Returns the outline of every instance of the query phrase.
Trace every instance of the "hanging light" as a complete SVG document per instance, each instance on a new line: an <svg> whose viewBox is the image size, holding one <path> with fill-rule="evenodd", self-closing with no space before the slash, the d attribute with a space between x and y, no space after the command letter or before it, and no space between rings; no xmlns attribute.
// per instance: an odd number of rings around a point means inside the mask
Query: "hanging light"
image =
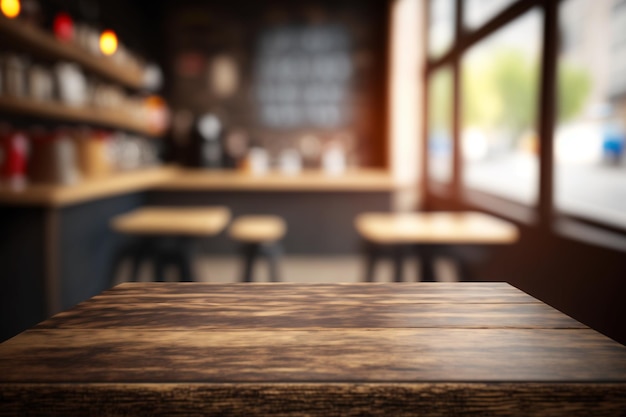
<svg viewBox="0 0 626 417"><path fill-rule="evenodd" d="M101 33L99 43L101 52L105 55L109 56L114 54L118 47L118 40L117 36L115 32L111 30L106 30Z"/></svg>
<svg viewBox="0 0 626 417"><path fill-rule="evenodd" d="M0 9L5 16L12 19L17 17L21 11L21 7L20 0L0 0Z"/></svg>

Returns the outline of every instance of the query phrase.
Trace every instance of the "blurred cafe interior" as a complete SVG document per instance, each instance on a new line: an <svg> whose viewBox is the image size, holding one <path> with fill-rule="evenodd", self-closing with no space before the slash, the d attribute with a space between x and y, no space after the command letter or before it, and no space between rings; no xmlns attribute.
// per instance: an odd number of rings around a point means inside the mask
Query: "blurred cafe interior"
<svg viewBox="0 0 626 417"><path fill-rule="evenodd" d="M227 1L213 0L0 0L0 342L124 281L192 281L224 283L279 281L305 283L452 281L505 281L624 345L626 339L626 0L304 0Z"/></svg>

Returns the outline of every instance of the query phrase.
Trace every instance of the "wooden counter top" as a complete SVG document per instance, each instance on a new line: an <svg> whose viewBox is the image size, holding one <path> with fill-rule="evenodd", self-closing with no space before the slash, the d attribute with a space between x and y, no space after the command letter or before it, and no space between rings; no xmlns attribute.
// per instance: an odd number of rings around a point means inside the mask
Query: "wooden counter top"
<svg viewBox="0 0 626 417"><path fill-rule="evenodd" d="M305 171L296 175L286 175L279 172L273 171L263 175L254 175L240 171L218 170L184 169L178 175L162 182L157 188L161 190L230 190L253 191L380 191L392 191L398 187L394 182L390 173L384 170L363 169L348 171L344 175L334 176L328 175L318 170Z"/></svg>
<svg viewBox="0 0 626 417"><path fill-rule="evenodd" d="M3 405L2 415L61 415L65 416L104 415L228 415L321 416L338 415L409 416L419 411L419 416L619 416L626 410L626 348L506 283L326 284L274 284L128 283L116 287L46 321L0 345L0 401Z"/></svg>
<svg viewBox="0 0 626 417"><path fill-rule="evenodd" d="M320 171L307 171L299 175L289 176L274 172L261 176L256 176L238 171L218 170L187 169L171 167L160 167L118 174L106 178L94 180L86 180L72 186L30 185L23 190L17 191L0 185L0 204L23 205L38 205L58 207L116 195L153 189L168 191L202 191L223 190L246 191L313 191L346 192L350 191L361 192L390 192L400 187L393 180L390 174L383 170L354 170L340 176L329 176Z"/></svg>

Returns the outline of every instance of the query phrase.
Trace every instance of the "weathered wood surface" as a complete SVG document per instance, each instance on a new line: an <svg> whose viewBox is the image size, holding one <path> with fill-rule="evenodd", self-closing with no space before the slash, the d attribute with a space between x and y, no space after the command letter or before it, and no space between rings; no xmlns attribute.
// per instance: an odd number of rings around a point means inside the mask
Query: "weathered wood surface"
<svg viewBox="0 0 626 417"><path fill-rule="evenodd" d="M625 416L625 402L623 385L617 384L563 384L559 385L536 383L519 384L505 383L484 384L472 383L351 384L347 383L308 384L161 384L140 383L136 384L20 384L0 387L6 401L0 409L2 415L36 416L44 415L64 417L69 416L243 416L368 416L393 417L412 416L435 417L515 417L519 416L564 417L580 417ZM35 390L38 398L33 400Z"/></svg>
<svg viewBox="0 0 626 417"><path fill-rule="evenodd" d="M288 284L198 284L139 283L123 284L54 317L0 345L0 415L333 415L516 416L626 416L626 348L505 283L450 283L310 285Z"/></svg>

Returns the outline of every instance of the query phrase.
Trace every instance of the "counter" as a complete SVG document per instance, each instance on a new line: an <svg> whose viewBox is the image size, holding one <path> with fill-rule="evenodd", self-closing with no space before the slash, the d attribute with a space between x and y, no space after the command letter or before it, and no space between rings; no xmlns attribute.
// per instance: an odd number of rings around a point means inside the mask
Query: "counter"
<svg viewBox="0 0 626 417"><path fill-rule="evenodd" d="M305 171L296 175L286 175L279 172L270 172L264 175L254 175L238 171L228 171L224 170L216 171L196 169L180 170L178 174L163 181L155 188L168 191L179 190L231 190L254 191L320 191L324 192L361 191L365 192L386 191L392 191L401 185L394 183L392 176L386 170L366 169L351 170L341 175L333 176L317 170Z"/></svg>
<svg viewBox="0 0 626 417"><path fill-rule="evenodd" d="M264 175L254 175L240 171L226 170L187 169L166 166L113 175L102 179L85 180L75 185L68 186L46 185L30 185L22 190L15 190L0 185L0 204L60 207L131 193L152 190L175 191L280 191L299 192L303 191L320 192L391 192L403 186L394 181L390 173L381 169L361 169L351 170L342 175L336 176L327 175L320 171L305 171L297 175L286 175L275 171Z"/></svg>

